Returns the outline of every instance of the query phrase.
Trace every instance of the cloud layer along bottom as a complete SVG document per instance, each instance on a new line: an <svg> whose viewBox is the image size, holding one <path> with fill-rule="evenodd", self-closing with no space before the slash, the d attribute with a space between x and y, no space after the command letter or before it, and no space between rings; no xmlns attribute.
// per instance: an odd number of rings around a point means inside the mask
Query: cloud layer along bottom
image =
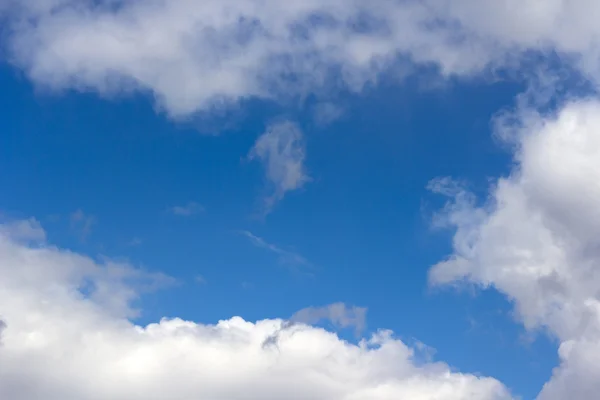
<svg viewBox="0 0 600 400"><path fill-rule="evenodd" d="M383 330L357 345L342 341L336 334L301 323L292 324L282 320L266 320L251 324L238 317L207 325L175 319L161 321L144 327L133 324L127 317L136 313L130 305L140 291L164 281L164 276L142 272L127 265L108 263L99 264L90 258L46 244L42 229L35 220L3 225L0 231L0 318L0 398L16 400L47 399L145 399L316 399L373 400L377 399L496 400L512 398L506 388L494 379L452 372L446 364L419 362L417 352Z"/></svg>

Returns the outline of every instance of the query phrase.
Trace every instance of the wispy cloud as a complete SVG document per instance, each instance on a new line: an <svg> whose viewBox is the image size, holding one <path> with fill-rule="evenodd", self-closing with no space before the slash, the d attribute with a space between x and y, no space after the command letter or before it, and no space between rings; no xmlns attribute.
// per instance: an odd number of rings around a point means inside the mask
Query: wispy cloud
<svg viewBox="0 0 600 400"><path fill-rule="evenodd" d="M305 308L295 313L290 319L290 321L303 323L312 325L320 322L324 320L330 321L337 328L342 328L354 327L357 336L366 328L366 318L367 308L363 307L349 306L341 302L336 303L320 307L311 307Z"/></svg>
<svg viewBox="0 0 600 400"><path fill-rule="evenodd" d="M84 213L82 209L79 209L72 213L71 213L69 218L70 220L71 229L75 230L79 236L82 241L86 240L91 233L92 227L96 222L96 218L95 216Z"/></svg>
<svg viewBox="0 0 600 400"><path fill-rule="evenodd" d="M299 267L310 267L311 265L309 261L302 256L294 252L283 249L259 237L248 231L239 231L239 233L247 238L257 247L265 249L277 255L280 263L286 265L296 268Z"/></svg>
<svg viewBox="0 0 600 400"><path fill-rule="evenodd" d="M183 205L173 206L168 208L168 211L173 214L179 216L189 217L195 215L204 211L204 207L198 203L193 201Z"/></svg>
<svg viewBox="0 0 600 400"><path fill-rule="evenodd" d="M266 178L273 192L264 199L263 213L268 214L276 203L282 199L287 192L299 189L306 183L310 181L310 177L306 173L304 162L306 153L303 133L298 126L288 120L270 125L265 132L256 141L248 156L250 160L259 160L264 166Z"/></svg>
<svg viewBox="0 0 600 400"><path fill-rule="evenodd" d="M342 117L344 113L344 109L340 106L330 102L323 102L315 105L313 109L313 117L317 125L323 126L328 125Z"/></svg>
<svg viewBox="0 0 600 400"><path fill-rule="evenodd" d="M195 276L194 279L195 282L200 285L204 285L207 284L207 281L205 277L199 274Z"/></svg>

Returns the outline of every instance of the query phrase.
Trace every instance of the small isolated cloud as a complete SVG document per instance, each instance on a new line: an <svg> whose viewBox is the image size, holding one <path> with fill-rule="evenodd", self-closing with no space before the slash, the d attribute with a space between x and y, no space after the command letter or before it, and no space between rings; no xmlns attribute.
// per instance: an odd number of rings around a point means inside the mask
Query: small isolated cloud
<svg viewBox="0 0 600 400"><path fill-rule="evenodd" d="M329 321L337 328L342 328L354 327L357 335L361 333L365 329L367 308L352 306L350 307L343 303L340 302L320 307L311 307L305 308L295 313L289 320L295 322L313 325L325 320Z"/></svg>
<svg viewBox="0 0 600 400"><path fill-rule="evenodd" d="M92 230L92 226L96 223L96 218L92 215L88 215L84 213L80 208L78 210L70 214L70 221L71 229L75 230L79 236L81 240L85 240L90 234Z"/></svg>
<svg viewBox="0 0 600 400"><path fill-rule="evenodd" d="M299 189L311 179L306 172L304 163L305 159L305 146L303 134L297 125L289 121L284 121L270 125L265 132L256 141L248 156L250 160L258 160L263 164L267 181L271 187L272 193L265 198L263 213L268 214L274 205L284 197L287 192Z"/></svg>
<svg viewBox="0 0 600 400"><path fill-rule="evenodd" d="M263 238L259 237L248 231L240 231L239 233L247 238L256 246L267 250L277 255L281 263L295 268L302 267L310 267L311 264L302 256L294 252L288 251L281 248L264 240Z"/></svg>
<svg viewBox="0 0 600 400"><path fill-rule="evenodd" d="M204 211L204 207L198 203L192 201L182 206L173 206L168 209L168 211L175 215L180 216L187 217L195 215Z"/></svg>
<svg viewBox="0 0 600 400"><path fill-rule="evenodd" d="M207 283L207 281L205 277L201 275L196 275L194 278L194 280L197 284L202 285L208 284Z"/></svg>

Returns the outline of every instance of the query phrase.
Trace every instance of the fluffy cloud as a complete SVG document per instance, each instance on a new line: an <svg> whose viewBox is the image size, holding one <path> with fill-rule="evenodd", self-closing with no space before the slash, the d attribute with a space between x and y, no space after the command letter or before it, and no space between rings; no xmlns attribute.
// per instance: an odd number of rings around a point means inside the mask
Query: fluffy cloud
<svg viewBox="0 0 600 400"><path fill-rule="evenodd" d="M251 324L237 317L210 326L177 319L164 320L145 326L136 326L125 317L133 312L128 304L137 296L139 287L163 278L135 270L126 265L100 264L84 256L45 245L33 247L14 240L2 229L0 236L0 300L3 331L0 349L0 397L14 400L75 398L83 400L92 399L244 399L375 399L498 400L511 398L505 388L494 379L453 372L443 363L417 363L414 350L385 332L379 332L369 340L356 345L342 341L335 334L303 324L287 324L280 320L266 320Z"/></svg>
<svg viewBox="0 0 600 400"><path fill-rule="evenodd" d="M44 242L46 239L46 234L40 223L33 218L26 220L8 221L0 225L0 232L5 235L9 236L15 240L30 242Z"/></svg>
<svg viewBox="0 0 600 400"><path fill-rule="evenodd" d="M430 187L454 198L440 218L455 228L453 256L431 268L430 279L434 285L465 281L486 287L492 286L504 293L514 302L517 314L528 329L544 328L559 339L561 364L556 370L552 379L541 392L539 399L592 399L600 389L600 369L594 361L600 358L600 224L600 104L597 99L569 103L556 115L526 119L518 136L519 144L515 157L516 165L510 176L499 179L493 188L488 202L478 207L475 197L457 186L448 186L446 181L435 181Z"/></svg>
<svg viewBox="0 0 600 400"><path fill-rule="evenodd" d="M0 0L0 9L9 28L6 43L11 62L25 70L34 82L52 89L93 90L105 95L136 89L153 93L159 105L175 118L252 96L280 99L322 92L341 86L359 92L366 83L376 82L380 73L398 65L399 59L409 59L421 64L437 64L443 74L469 74L497 61L499 53L484 39L461 40L455 31L444 24L447 10L417 1L385 1L375 5L353 0L294 0L282 2L277 0L140 1L34 0L30 1Z"/></svg>
<svg viewBox="0 0 600 400"><path fill-rule="evenodd" d="M287 192L299 189L310 180L306 172L304 164L305 156L305 146L302 131L294 124L288 121L271 124L257 140L249 154L249 160L260 160L264 166L266 177L272 187L273 193L265 199L264 208L265 213L270 212L273 206L284 197Z"/></svg>
<svg viewBox="0 0 600 400"><path fill-rule="evenodd" d="M544 52L556 50L595 79L600 77L600 29L596 21L600 15L600 5L592 0L563 1L559 0L428 0L388 1L371 4L355 0L270 0L142 1L34 0L28 1L0 0L0 11L8 28L5 42L11 62L25 70L31 79L41 85L55 89L93 90L106 95L132 90L149 91L169 114L176 117L254 96L276 99L313 93L321 94L339 85L359 92L366 83L376 82L381 72L400 67L400 76L409 71L411 63L436 66L443 75L472 75L491 67L513 66L529 50Z"/></svg>

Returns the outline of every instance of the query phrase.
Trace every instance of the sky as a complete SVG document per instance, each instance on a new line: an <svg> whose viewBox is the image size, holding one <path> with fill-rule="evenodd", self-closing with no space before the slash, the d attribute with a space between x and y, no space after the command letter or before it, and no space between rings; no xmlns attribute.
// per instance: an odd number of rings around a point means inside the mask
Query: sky
<svg viewBox="0 0 600 400"><path fill-rule="evenodd" d="M353 0L95 0L0 0L0 343L0 397L17 400L58 399L249 400L253 399L410 400L592 400L600 390L600 198L600 26L600 4L589 0L395 0L372 2Z"/></svg>

